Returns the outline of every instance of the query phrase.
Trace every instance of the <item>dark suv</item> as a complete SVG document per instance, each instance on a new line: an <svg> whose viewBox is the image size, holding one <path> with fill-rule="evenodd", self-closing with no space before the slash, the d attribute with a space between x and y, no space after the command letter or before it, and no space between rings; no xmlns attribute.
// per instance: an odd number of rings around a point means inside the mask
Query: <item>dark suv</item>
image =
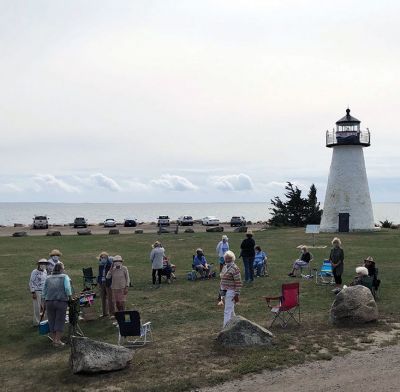
<svg viewBox="0 0 400 392"><path fill-rule="evenodd" d="M231 219L230 223L231 227L238 226L245 226L246 224L246 219L242 216L233 216Z"/></svg>
<svg viewBox="0 0 400 392"><path fill-rule="evenodd" d="M83 217L76 217L73 224L74 228L83 227L83 228L87 228L88 222L87 224L87 220Z"/></svg>
<svg viewBox="0 0 400 392"><path fill-rule="evenodd" d="M124 221L124 227L135 227L137 226L137 222L136 219L132 218L126 218Z"/></svg>

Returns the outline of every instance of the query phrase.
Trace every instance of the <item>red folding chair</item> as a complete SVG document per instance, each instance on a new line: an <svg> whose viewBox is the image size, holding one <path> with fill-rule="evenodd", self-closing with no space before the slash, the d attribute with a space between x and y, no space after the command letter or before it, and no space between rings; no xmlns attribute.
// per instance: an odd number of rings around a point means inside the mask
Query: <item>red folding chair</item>
<svg viewBox="0 0 400 392"><path fill-rule="evenodd" d="M300 326L300 313L299 290L300 286L298 282L294 283L282 284L282 295L277 297L263 297L267 303L267 308L275 315L271 323L270 328L276 320L279 320L282 327L285 328L288 324L291 318ZM278 303L280 304L272 306L270 302L275 300L280 302ZM298 312L298 319L296 317Z"/></svg>

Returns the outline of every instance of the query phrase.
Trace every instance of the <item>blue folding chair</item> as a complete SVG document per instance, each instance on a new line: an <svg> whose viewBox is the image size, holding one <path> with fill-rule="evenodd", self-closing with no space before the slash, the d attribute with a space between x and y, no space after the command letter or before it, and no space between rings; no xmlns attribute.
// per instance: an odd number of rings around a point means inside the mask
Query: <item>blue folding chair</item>
<svg viewBox="0 0 400 392"><path fill-rule="evenodd" d="M320 269L321 270L315 269L314 268L315 274L316 284L319 285L327 285L331 284L331 285L335 284L331 262L328 260L324 260Z"/></svg>

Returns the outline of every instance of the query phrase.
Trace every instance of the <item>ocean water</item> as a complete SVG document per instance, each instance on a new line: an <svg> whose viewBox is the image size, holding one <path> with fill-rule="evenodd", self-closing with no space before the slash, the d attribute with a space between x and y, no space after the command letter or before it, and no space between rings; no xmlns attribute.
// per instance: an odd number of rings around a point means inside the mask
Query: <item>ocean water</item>
<svg viewBox="0 0 400 392"><path fill-rule="evenodd" d="M237 215L244 216L247 220L256 221L266 221L270 216L268 203L117 203L0 203L0 225L13 225L14 223L31 224L34 215L48 215L51 224L65 224L73 222L74 218L80 216L87 218L90 223L101 223L107 218L113 218L120 222L129 217L133 217L142 222L148 222L155 221L159 215L168 215L172 220L182 215L190 215L195 219L200 219L208 215L214 215L222 221L228 221L233 216ZM388 219L400 225L400 203L373 203L375 223Z"/></svg>

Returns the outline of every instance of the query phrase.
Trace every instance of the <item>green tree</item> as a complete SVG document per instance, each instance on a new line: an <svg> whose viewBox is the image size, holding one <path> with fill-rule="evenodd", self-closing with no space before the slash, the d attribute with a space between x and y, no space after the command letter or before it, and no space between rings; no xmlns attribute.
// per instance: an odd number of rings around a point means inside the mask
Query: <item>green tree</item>
<svg viewBox="0 0 400 392"><path fill-rule="evenodd" d="M269 221L270 224L280 226L291 226L300 227L310 223L318 224L320 221L322 212L319 208L320 204L317 199L316 195L317 191L314 184L311 185L307 198L302 198L302 192L298 187L293 185L291 182L287 182L285 189L286 191L284 195L287 201L283 201L277 196L270 201L273 207L269 207L272 212L272 216Z"/></svg>

